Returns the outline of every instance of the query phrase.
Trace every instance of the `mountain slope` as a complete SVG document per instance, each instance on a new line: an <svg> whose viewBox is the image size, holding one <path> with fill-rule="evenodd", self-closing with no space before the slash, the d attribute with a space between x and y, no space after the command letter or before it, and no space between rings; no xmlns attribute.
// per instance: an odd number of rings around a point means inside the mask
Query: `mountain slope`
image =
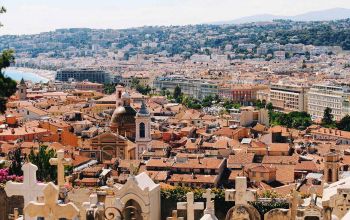
<svg viewBox="0 0 350 220"><path fill-rule="evenodd" d="M210 23L213 24L238 24L254 22L261 22L272 21L276 19L288 19L296 21L316 21L337 20L349 18L350 18L350 9L340 8L335 8L326 10L318 11L314 11L301 14L293 16L284 16L280 15L264 14L250 16L244 17L238 19L227 21L221 21Z"/></svg>

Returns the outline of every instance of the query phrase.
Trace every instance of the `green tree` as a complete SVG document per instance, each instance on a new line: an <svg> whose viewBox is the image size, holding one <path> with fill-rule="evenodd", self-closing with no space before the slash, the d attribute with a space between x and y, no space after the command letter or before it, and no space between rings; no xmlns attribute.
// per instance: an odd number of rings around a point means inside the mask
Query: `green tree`
<svg viewBox="0 0 350 220"><path fill-rule="evenodd" d="M24 164L24 157L22 154L21 149L22 148L18 147L11 151L11 152L9 155L9 159L11 160L11 164L9 168L9 174L14 175L21 176L23 175L22 166L23 162Z"/></svg>
<svg viewBox="0 0 350 220"><path fill-rule="evenodd" d="M140 80L136 78L132 78L131 82L131 86L130 87L134 89L136 89L140 82Z"/></svg>
<svg viewBox="0 0 350 220"><path fill-rule="evenodd" d="M322 126L327 127L332 127L334 126L334 122L333 120L334 116L332 114L332 109L328 107L326 109L325 107L324 114L322 120Z"/></svg>
<svg viewBox="0 0 350 220"><path fill-rule="evenodd" d="M182 102L178 100L181 99L182 95L182 93L181 89L179 85L177 85L174 90L173 94L173 98L176 100L178 101L176 102Z"/></svg>
<svg viewBox="0 0 350 220"><path fill-rule="evenodd" d="M4 113L6 109L6 105L8 98L16 92L16 87L17 85L15 81L8 77L4 76L3 71L3 69L8 67L11 65L10 64L14 62L14 51L12 50L4 50L4 51L0 53L0 89L1 87L0 94L0 113ZM5 8L0 6L0 14L6 12ZM1 22L0 25L1 27Z"/></svg>
<svg viewBox="0 0 350 220"><path fill-rule="evenodd" d="M337 128L341 130L348 131L350 131L350 116L348 115L344 116L339 122L338 124L337 122Z"/></svg>
<svg viewBox="0 0 350 220"><path fill-rule="evenodd" d="M268 103L266 106L266 108L270 111L272 111L274 108L272 103Z"/></svg>
<svg viewBox="0 0 350 220"><path fill-rule="evenodd" d="M115 88L116 84L112 83L107 83L105 84L104 85L104 93L107 94L111 94L115 92Z"/></svg>
<svg viewBox="0 0 350 220"><path fill-rule="evenodd" d="M38 152L35 152L32 148L29 155L29 158L30 162L34 164L38 167L37 176L38 180L43 181L52 181L56 180L57 175L57 171L55 166L51 166L49 162L50 158L56 157L56 152L52 149L48 149L48 146L44 145L41 145Z"/></svg>

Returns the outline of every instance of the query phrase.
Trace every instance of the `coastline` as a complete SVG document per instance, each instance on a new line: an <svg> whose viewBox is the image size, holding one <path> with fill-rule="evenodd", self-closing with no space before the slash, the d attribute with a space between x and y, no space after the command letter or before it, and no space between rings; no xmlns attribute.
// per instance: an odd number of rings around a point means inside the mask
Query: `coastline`
<svg viewBox="0 0 350 220"><path fill-rule="evenodd" d="M54 80L55 76L55 71L44 70L38 69L29 68L21 67L9 67L4 70L6 71L13 71L21 73L32 73L37 75L42 78L49 80L47 81Z"/></svg>

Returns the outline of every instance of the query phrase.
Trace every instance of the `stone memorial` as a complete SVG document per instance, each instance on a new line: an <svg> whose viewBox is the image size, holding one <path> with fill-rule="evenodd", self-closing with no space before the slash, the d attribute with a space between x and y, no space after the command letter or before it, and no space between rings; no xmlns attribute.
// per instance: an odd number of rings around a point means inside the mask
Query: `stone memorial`
<svg viewBox="0 0 350 220"><path fill-rule="evenodd" d="M211 193L211 189L207 189L205 193L204 192L202 197L206 199L206 209L205 207L203 218L202 216L201 220L218 220L216 216L215 217L215 212L214 201L211 200L214 198L215 198L215 194Z"/></svg>
<svg viewBox="0 0 350 220"><path fill-rule="evenodd" d="M121 206L124 207L120 210L124 219L128 219L155 220L160 220L161 211L160 206L161 201L160 198L160 185L154 183L152 179L145 173L142 173L136 176L131 174L128 178L127 182L122 186L118 188L115 192L115 201L113 205L117 207ZM108 207L106 200L106 207Z"/></svg>
<svg viewBox="0 0 350 220"><path fill-rule="evenodd" d="M43 194L44 192L44 202L36 202L32 201L27 205L25 206L24 211L25 215L31 217L42 217L46 220L56 220L61 218L72 219L79 215L79 210L73 203L63 204L58 204L57 202L58 198L59 190L54 184L50 182L44 189Z"/></svg>
<svg viewBox="0 0 350 220"><path fill-rule="evenodd" d="M23 196L24 200L24 206L28 205L30 201L38 201L38 198L44 196L43 191L47 184L42 183L38 183L36 177L36 171L39 169L34 164L30 163L26 163L22 166L23 174L23 183L19 183L10 181L7 182L5 186L5 191L7 195L7 196L12 197L10 196L16 195ZM28 217L26 217L26 219L31 219Z"/></svg>
<svg viewBox="0 0 350 220"><path fill-rule="evenodd" d="M172 213L172 217L167 217L167 220L184 220L184 218L182 217L178 217L178 215L177 210L173 210Z"/></svg>
<svg viewBox="0 0 350 220"><path fill-rule="evenodd" d="M51 158L49 161L51 165L53 165L57 166L57 184L59 187L63 187L65 184L65 180L64 167L72 164L72 162L70 158L65 158L64 155L64 150L58 150L57 153L57 158Z"/></svg>
<svg viewBox="0 0 350 220"><path fill-rule="evenodd" d="M246 177L236 177L235 184L236 182L235 190L226 190L225 193L225 200L228 201L235 201L235 206L231 208L228 212L226 216L226 220L260 220L260 215L258 211L252 206L247 203L249 202L256 201L257 197L256 191L254 190L247 190L247 182Z"/></svg>
<svg viewBox="0 0 350 220"><path fill-rule="evenodd" d="M180 210L187 210L187 220L194 220L194 214L195 210L202 210L204 209L204 205L203 202L194 202L194 193L192 192L188 192L186 196L187 197L187 201L185 202L178 202L177 205L177 209Z"/></svg>

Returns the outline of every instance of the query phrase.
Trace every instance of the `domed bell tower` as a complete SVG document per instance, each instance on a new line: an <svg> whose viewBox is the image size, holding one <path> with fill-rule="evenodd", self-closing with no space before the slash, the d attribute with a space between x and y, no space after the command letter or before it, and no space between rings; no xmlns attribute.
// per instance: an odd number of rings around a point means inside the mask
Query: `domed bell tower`
<svg viewBox="0 0 350 220"><path fill-rule="evenodd" d="M335 149L331 149L328 153L324 155L324 182L327 183L331 183L335 182L339 180L339 168L340 158L339 153L336 152Z"/></svg>
<svg viewBox="0 0 350 220"><path fill-rule="evenodd" d="M27 99L27 86L23 78L22 78L18 87L18 94L19 100L21 100L22 101Z"/></svg>
<svg viewBox="0 0 350 220"><path fill-rule="evenodd" d="M137 146L136 152L136 156L139 160L141 156L144 151L147 150L148 145L151 140L152 140L151 135L151 117L146 105L144 101L143 101L140 109L136 116L136 137L135 142Z"/></svg>
<svg viewBox="0 0 350 220"><path fill-rule="evenodd" d="M116 88L116 107L122 106L123 104L122 99L122 95L124 91L124 87L120 85L117 85Z"/></svg>

